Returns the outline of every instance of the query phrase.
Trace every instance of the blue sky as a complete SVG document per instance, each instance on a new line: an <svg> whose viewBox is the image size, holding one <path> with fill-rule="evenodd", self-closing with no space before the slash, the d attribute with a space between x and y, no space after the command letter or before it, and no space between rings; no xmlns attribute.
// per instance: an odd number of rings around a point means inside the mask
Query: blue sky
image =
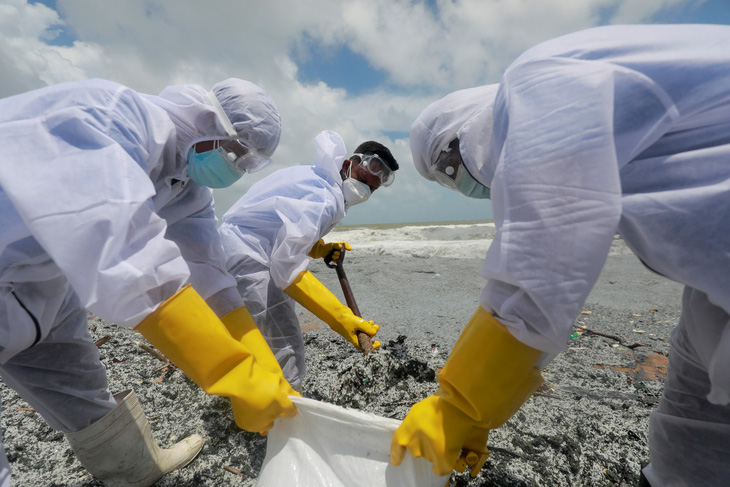
<svg viewBox="0 0 730 487"><path fill-rule="evenodd" d="M7 96L55 83L97 77L115 80L144 93L157 93L170 84L195 83L208 87L226 77L238 77L255 82L272 94L282 116L282 139L269 169L245 177L230 188L214 191L219 217L258 179L287 166L309 163L314 154L313 139L319 131L327 129L341 133L349 150L365 140L377 140L389 146L401 165L393 186L376 191L367 203L352 208L341 224L388 223L491 219L491 206L487 200L470 200L421 178L413 167L408 140L409 126L429 103L455 90L499 81L500 75L513 59L532 45L557 36L598 25L625 23L703 23L730 24L730 3L726 0L490 0L332 0L245 2L226 0L200 2L193 0L41 0L0 0L0 96Z"/></svg>

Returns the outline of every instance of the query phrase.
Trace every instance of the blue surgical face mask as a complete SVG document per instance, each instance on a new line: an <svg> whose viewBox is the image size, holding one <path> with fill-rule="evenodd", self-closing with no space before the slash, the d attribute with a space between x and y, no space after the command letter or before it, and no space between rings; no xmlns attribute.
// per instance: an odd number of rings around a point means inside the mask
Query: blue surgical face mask
<svg viewBox="0 0 730 487"><path fill-rule="evenodd" d="M471 175L462 162L462 172L457 187L458 191L468 197L484 199L490 198L490 189L484 186L471 176Z"/></svg>
<svg viewBox="0 0 730 487"><path fill-rule="evenodd" d="M235 169L231 163L225 158L219 149L215 149L201 153L197 153L193 147L189 150L187 158L188 166L188 176L200 185L212 188L223 188L231 185L241 178L242 173Z"/></svg>

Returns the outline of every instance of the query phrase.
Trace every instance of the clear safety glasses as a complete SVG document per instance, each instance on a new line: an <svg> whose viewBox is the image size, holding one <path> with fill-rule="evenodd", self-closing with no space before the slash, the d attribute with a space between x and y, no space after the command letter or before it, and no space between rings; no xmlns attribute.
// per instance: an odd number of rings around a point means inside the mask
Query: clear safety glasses
<svg viewBox="0 0 730 487"><path fill-rule="evenodd" d="M455 191L459 191L458 186L464 170L463 162L459 150L459 140L456 138L451 141L435 155L429 170L429 175L433 177L439 184Z"/></svg>
<svg viewBox="0 0 730 487"><path fill-rule="evenodd" d="M249 147L245 141L238 137L233 138L216 140L214 142L214 149L218 149L224 157L235 169L241 173L252 173L264 168L272 162L270 158L258 153L255 149Z"/></svg>
<svg viewBox="0 0 730 487"><path fill-rule="evenodd" d="M373 175L379 177L381 185L385 187L390 186L393 182L395 178L395 174L379 156L375 154L352 154L359 157L361 161L360 165Z"/></svg>

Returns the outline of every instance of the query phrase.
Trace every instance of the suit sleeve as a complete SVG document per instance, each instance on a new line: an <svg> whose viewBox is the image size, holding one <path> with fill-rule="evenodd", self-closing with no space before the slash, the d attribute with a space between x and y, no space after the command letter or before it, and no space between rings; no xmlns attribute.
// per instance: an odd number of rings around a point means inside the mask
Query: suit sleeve
<svg viewBox="0 0 730 487"><path fill-rule="evenodd" d="M199 294L203 297L220 317L244 304L236 288L236 282L226 269L225 257L220 236L217 230L214 204L211 190L189 181L184 193L160 213L167 219L168 225L166 236L177 245L190 270L190 282Z"/></svg>
<svg viewBox="0 0 730 487"><path fill-rule="evenodd" d="M565 347L574 319L596 281L607 257L621 217L621 192L620 169L665 131L673 116L673 106L664 92L641 74L605 63L561 58L532 59L506 71L495 105L493 147L497 163L491 191L494 216L498 231L481 271L488 280L479 303L495 315L524 343L547 352L559 352Z"/></svg>
<svg viewBox="0 0 730 487"><path fill-rule="evenodd" d="M103 121L89 118L89 113L79 109L69 109L67 113L4 123L0 129L3 148L0 158L0 185L29 230L66 277L86 308L105 319L126 326L134 326L180 288L188 278L189 270L176 245L165 238L166 224L156 213L151 199L156 191L143 165L109 135L113 130ZM145 150L141 149L134 155L142 157ZM129 136L144 139L139 132Z"/></svg>
<svg viewBox="0 0 730 487"><path fill-rule="evenodd" d="M283 224L272 243L271 264L271 274L274 281L281 290L289 286L300 273L306 270L310 261L308 254L313 246L337 221L337 207L332 194L327 189L320 189L311 193L307 199L299 199L281 198L277 206L277 213Z"/></svg>

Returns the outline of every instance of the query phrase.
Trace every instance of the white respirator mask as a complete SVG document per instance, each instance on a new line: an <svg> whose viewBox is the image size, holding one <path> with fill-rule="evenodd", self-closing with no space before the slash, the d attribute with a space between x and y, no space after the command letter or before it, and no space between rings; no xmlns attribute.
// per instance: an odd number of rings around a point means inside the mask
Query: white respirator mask
<svg viewBox="0 0 730 487"><path fill-rule="evenodd" d="M352 163L348 169L347 176L342 185L342 189L345 201L346 208L362 203L368 200L371 194L370 186L350 176L352 165Z"/></svg>

